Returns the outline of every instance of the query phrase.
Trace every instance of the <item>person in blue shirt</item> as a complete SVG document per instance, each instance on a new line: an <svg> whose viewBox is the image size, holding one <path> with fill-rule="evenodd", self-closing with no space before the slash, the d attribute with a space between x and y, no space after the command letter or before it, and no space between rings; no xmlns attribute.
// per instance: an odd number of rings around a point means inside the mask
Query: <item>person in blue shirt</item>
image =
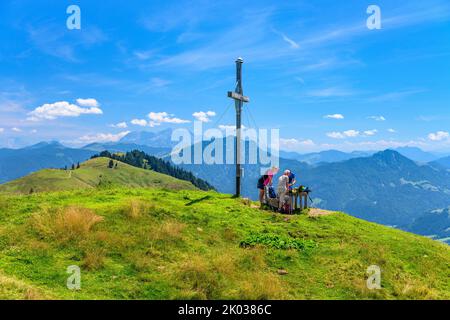
<svg viewBox="0 0 450 320"><path fill-rule="evenodd" d="M289 170L289 176L288 174L289 180L289 191L292 191L293 188L296 183L296 177L294 173Z"/></svg>

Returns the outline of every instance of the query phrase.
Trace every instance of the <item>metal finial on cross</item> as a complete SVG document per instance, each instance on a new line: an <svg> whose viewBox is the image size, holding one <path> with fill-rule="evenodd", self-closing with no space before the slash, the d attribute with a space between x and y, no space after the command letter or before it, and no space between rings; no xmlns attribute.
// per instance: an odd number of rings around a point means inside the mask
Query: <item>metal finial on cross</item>
<svg viewBox="0 0 450 320"><path fill-rule="evenodd" d="M236 127L235 150L236 172L236 191L235 196L240 198L241 192L241 178L242 174L241 165L241 121L242 107L244 102L248 103L250 100L249 98L243 95L242 80L242 69L243 59L239 57L236 61L236 87L234 92L228 91L228 97L235 100L236 118Z"/></svg>

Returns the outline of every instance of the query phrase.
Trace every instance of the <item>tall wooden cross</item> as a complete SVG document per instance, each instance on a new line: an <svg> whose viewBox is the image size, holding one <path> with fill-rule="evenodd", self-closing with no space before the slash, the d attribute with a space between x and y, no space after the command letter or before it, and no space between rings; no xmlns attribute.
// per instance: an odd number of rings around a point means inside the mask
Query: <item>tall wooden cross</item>
<svg viewBox="0 0 450 320"><path fill-rule="evenodd" d="M242 174L241 165L241 121L242 107L244 102L248 103L250 100L249 98L243 95L242 80L242 65L244 61L241 57L236 60L236 87L234 92L228 91L228 97L235 100L236 118L236 126L235 149L236 173L236 190L235 197L240 197L241 193L241 178Z"/></svg>

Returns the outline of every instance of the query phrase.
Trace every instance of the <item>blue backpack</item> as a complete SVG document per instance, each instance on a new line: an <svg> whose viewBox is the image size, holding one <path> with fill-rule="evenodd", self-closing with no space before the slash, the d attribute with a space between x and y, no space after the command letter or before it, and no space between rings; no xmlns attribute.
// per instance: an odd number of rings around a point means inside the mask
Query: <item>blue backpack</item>
<svg viewBox="0 0 450 320"><path fill-rule="evenodd" d="M270 186L268 189L269 197L271 198L275 198L277 197L276 194L275 190L273 186Z"/></svg>

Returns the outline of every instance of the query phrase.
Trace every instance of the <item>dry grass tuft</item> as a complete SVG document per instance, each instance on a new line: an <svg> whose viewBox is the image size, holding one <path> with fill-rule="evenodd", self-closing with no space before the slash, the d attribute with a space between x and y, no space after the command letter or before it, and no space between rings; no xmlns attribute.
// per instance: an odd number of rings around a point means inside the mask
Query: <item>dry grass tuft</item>
<svg viewBox="0 0 450 320"><path fill-rule="evenodd" d="M160 241L164 240L168 241L173 240L178 240L182 239L184 229L186 228L186 225L177 221L166 221L161 224L156 226L151 232L149 236L150 240L156 241Z"/></svg>
<svg viewBox="0 0 450 320"><path fill-rule="evenodd" d="M183 282L188 284L191 288L191 292L197 293L197 298L215 299L219 296L221 287L219 281L217 273L211 272L210 267L208 262L205 258L196 255L191 257L183 263L181 264L179 272L180 277Z"/></svg>
<svg viewBox="0 0 450 320"><path fill-rule="evenodd" d="M142 216L142 212L145 205L141 200L133 199L131 200L125 204L123 211L126 216L127 217L131 219L136 219Z"/></svg>
<svg viewBox="0 0 450 320"><path fill-rule="evenodd" d="M61 210L59 210L55 213L52 213L47 210L40 214L36 214L32 216L31 221L33 228L43 237L51 237L61 241L77 240L86 238L96 224L102 221L103 217L96 215L92 210L76 206L72 206Z"/></svg>
<svg viewBox="0 0 450 320"><path fill-rule="evenodd" d="M84 254L82 266L86 269L89 270L96 270L100 269L104 266L106 254L106 250L99 248L91 248L86 250Z"/></svg>
<svg viewBox="0 0 450 320"><path fill-rule="evenodd" d="M158 211L154 204L145 201L140 199L132 199L123 204L122 208L122 212L127 218L132 219L138 219L147 214L155 215Z"/></svg>
<svg viewBox="0 0 450 320"><path fill-rule="evenodd" d="M285 287L284 289L281 281L277 275L267 272L260 271L249 275L248 280L243 281L240 286L239 293L240 299L247 300L276 300L285 298Z"/></svg>
<svg viewBox="0 0 450 320"><path fill-rule="evenodd" d="M229 278L236 276L236 269L235 256L236 255L231 252L223 252L218 256L214 258L213 258L211 263L215 272L217 272Z"/></svg>

